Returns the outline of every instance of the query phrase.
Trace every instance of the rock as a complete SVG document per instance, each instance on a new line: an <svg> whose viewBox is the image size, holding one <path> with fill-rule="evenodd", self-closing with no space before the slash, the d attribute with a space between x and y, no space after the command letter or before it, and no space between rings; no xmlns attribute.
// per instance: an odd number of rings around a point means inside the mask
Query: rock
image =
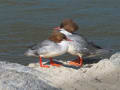
<svg viewBox="0 0 120 90"><path fill-rule="evenodd" d="M12 63L0 62L0 90L59 90L49 85L42 80L42 77L39 76L46 76L44 75L40 72L28 67L18 64Z"/></svg>
<svg viewBox="0 0 120 90"><path fill-rule="evenodd" d="M66 62L63 61L63 66L59 67L50 66L50 68L41 68L39 65L39 63L32 63L28 66L30 67L25 66L15 63L0 62L0 90L119 90L120 86L120 69L117 67L120 66L120 52L117 52L110 57L110 59L103 59L96 63L91 63L86 64L82 67L77 68L69 66Z"/></svg>
<svg viewBox="0 0 120 90"><path fill-rule="evenodd" d="M110 59L111 62L116 66L120 67L120 52L116 52L118 53L113 54Z"/></svg>

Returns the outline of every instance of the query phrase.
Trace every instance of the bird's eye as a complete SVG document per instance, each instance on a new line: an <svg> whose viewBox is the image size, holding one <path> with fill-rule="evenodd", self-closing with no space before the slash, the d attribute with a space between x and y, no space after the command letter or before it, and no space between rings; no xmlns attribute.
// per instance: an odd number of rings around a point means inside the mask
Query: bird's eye
<svg viewBox="0 0 120 90"><path fill-rule="evenodd" d="M64 35L64 39L67 39L66 35L65 37Z"/></svg>

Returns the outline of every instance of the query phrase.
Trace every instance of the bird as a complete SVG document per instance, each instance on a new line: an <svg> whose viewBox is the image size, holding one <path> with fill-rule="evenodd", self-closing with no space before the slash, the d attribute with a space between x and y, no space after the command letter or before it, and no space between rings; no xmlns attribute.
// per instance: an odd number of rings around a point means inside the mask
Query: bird
<svg viewBox="0 0 120 90"><path fill-rule="evenodd" d="M92 42L90 42L82 35L75 33L73 33L79 29L79 26L71 19L64 19L60 25L60 26L54 29L64 34L68 38L73 41L71 42L69 42L69 47L67 52L70 54L77 56L78 56L78 59L74 60L69 62L70 65L79 66L81 67L83 64L83 57L86 56L95 56L93 55L98 54L106 52L106 53L110 51L104 49L101 47L97 45Z"/></svg>
<svg viewBox="0 0 120 90"><path fill-rule="evenodd" d="M42 62L42 58L49 58L50 60L50 65L54 66L58 66L58 67L62 64L57 64L54 62L52 58L58 56L59 56L67 52L68 48L68 42L72 40L69 39L63 34L59 32L53 32L51 36L46 40L44 40L41 42L30 47L29 48L25 53L26 56L35 56L39 57L40 61L39 64L40 62L40 67L47 68L51 67L47 65L43 65Z"/></svg>

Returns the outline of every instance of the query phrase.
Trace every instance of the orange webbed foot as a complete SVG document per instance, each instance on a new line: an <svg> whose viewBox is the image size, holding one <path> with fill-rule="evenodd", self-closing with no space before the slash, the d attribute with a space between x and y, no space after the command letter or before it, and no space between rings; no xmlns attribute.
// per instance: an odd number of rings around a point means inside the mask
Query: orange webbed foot
<svg viewBox="0 0 120 90"><path fill-rule="evenodd" d="M68 63L71 65L76 66L80 66L81 68L82 64L83 63L79 63L77 62L72 61Z"/></svg>
<svg viewBox="0 0 120 90"><path fill-rule="evenodd" d="M80 68L83 64L83 59L81 58L79 58L75 60L69 62L70 65L76 66L80 66Z"/></svg>
<svg viewBox="0 0 120 90"><path fill-rule="evenodd" d="M58 67L62 66L62 64L52 63L50 63L50 65Z"/></svg>
<svg viewBox="0 0 120 90"><path fill-rule="evenodd" d="M50 65L58 67L59 67L63 64L58 64L54 62L52 58L50 58Z"/></svg>
<svg viewBox="0 0 120 90"><path fill-rule="evenodd" d="M46 68L50 68L50 66L46 65L41 65L40 67Z"/></svg>

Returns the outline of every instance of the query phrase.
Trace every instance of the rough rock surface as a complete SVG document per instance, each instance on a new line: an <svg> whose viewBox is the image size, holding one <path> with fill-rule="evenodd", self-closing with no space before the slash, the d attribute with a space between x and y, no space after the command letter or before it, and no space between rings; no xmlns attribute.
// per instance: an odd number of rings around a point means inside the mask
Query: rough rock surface
<svg viewBox="0 0 120 90"><path fill-rule="evenodd" d="M83 67L79 68L70 67L65 64L68 64L65 62L61 62L65 65L60 67L54 67L52 66L48 69L39 67L39 63L33 63L29 65L29 67L14 63L12 63L0 62L0 90L120 90L120 52L118 52L116 53L109 58L111 59L103 59L98 62L99 63L85 64Z"/></svg>
<svg viewBox="0 0 120 90"><path fill-rule="evenodd" d="M120 67L120 52L119 52L115 53L115 54L111 56L110 61L116 66Z"/></svg>
<svg viewBox="0 0 120 90"><path fill-rule="evenodd" d="M35 63L28 65L34 68L39 71L41 71L48 76L43 78L49 81L48 83L52 86L57 88L61 88L63 90L95 90L119 90L120 88L120 62L120 54L119 52L113 55L112 55L110 59L103 59L101 60L97 63L87 64L80 68L76 69L77 68L63 66L59 68L53 67L52 67L49 69L41 68L39 67L39 63ZM62 63L66 64L65 62Z"/></svg>
<svg viewBox="0 0 120 90"><path fill-rule="evenodd" d="M52 90L57 90L57 89L52 87L46 83L42 80L42 76L45 76L43 75L42 74L42 73L31 68L23 66L24 65L15 64L17 63L12 63L0 62L0 90L49 90L47 89ZM39 77L37 76L38 74L39 76Z"/></svg>

